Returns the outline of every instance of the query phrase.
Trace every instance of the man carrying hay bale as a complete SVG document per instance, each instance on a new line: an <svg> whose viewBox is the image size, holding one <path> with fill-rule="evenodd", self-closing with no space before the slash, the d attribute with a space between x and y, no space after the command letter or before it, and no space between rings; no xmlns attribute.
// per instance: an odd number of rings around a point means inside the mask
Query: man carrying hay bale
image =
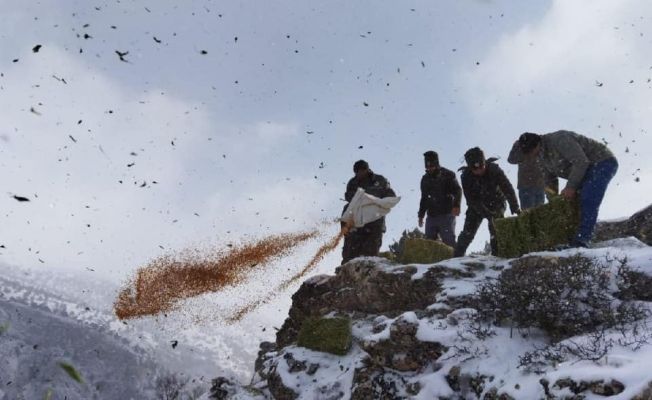
<svg viewBox="0 0 652 400"><path fill-rule="evenodd" d="M462 168L462 186L467 205L466 217L463 230L460 234L455 249L454 256L459 257L464 255L469 245L472 241L483 219L487 219L489 228L492 254L497 255L497 244L495 234L494 220L504 216L505 208L505 199L509 202L511 214L519 214L520 210L514 189L501 168L495 163L496 159L492 158L486 160L483 152L478 146L468 150L464 156L468 166Z"/></svg>
<svg viewBox="0 0 652 400"><path fill-rule="evenodd" d="M569 243L570 247L587 247L592 237L598 214L607 186L617 171L618 163L614 155L604 144L582 135L569 131L562 130L542 135L528 132L523 133L519 138L519 145L523 154L532 157L538 157L541 161L548 179L559 177L566 179L567 183L561 194L564 198L571 200L577 197L579 191L580 205L580 223L577 233Z"/></svg>

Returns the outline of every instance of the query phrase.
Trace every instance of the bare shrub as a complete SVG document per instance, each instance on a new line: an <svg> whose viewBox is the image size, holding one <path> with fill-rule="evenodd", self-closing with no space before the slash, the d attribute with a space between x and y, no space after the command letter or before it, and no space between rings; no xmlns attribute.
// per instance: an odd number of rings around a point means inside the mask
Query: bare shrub
<svg viewBox="0 0 652 400"><path fill-rule="evenodd" d="M545 372L546 367L550 365L554 366L569 359L590 361L597 362L607 357L610 350L616 345L636 350L649 343L652 335L646 323L640 321L626 328L624 327L611 332L601 329L575 339L570 339L539 348L519 356L519 368L524 368L527 372L541 373Z"/></svg>
<svg viewBox="0 0 652 400"><path fill-rule="evenodd" d="M195 400L202 396L205 391L201 386L197 385L187 377L181 377L175 374L165 374L156 378L156 395L159 400Z"/></svg>
<svg viewBox="0 0 652 400"><path fill-rule="evenodd" d="M527 328L534 327L542 329L555 341L590 332L600 328L604 329L628 324L646 317L645 309L635 303L621 303L610 294L611 284L610 269L596 260L577 255L569 258L556 258L528 257L517 261L511 268L506 270L495 280L480 286L476 294L478 315L481 320L492 323L500 324L508 321L517 328Z"/></svg>
<svg viewBox="0 0 652 400"><path fill-rule="evenodd" d="M606 261L619 261L616 275L612 276L611 267L597 260L577 255L565 258L527 257L516 261L511 268L506 270L496 279L481 286L476 293L477 319L486 324L508 324L520 330L539 328L548 334L552 340L551 344L525 353L519 357L519 367L532 372L542 372L546 367L571 359L597 362L605 357L614 346L622 346L635 350L648 343L652 335L645 321L650 312L639 302L618 300L611 292L618 290L622 293L639 284L626 259Z"/></svg>

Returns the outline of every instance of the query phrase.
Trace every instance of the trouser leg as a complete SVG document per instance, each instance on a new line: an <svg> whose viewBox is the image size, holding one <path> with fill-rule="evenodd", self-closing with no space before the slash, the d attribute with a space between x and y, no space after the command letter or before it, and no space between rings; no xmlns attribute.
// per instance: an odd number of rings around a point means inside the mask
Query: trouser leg
<svg viewBox="0 0 652 400"><path fill-rule="evenodd" d="M438 232L437 231L436 222L434 217L427 216L426 219L425 228L425 232L426 238L432 240L436 240Z"/></svg>
<svg viewBox="0 0 652 400"><path fill-rule="evenodd" d="M371 229L366 231L363 238L361 243L360 248L359 256L378 256L382 243L382 237L383 233L381 229Z"/></svg>
<svg viewBox="0 0 652 400"><path fill-rule="evenodd" d="M356 234L354 232L350 232L344 237L344 241L342 251L342 260L341 264L344 264L353 258L352 253L352 244L354 243L354 239L351 238Z"/></svg>
<svg viewBox="0 0 652 400"><path fill-rule="evenodd" d="M519 188L519 198L521 209L524 210L535 207L544 203L545 199L545 192L543 188Z"/></svg>
<svg viewBox="0 0 652 400"><path fill-rule="evenodd" d="M483 217L477 213L473 210L469 208L466 213L465 221L463 229L458 238L457 244L455 248L454 256L457 257L464 256L465 252L475 236L480 225L482 221Z"/></svg>
<svg viewBox="0 0 652 400"><path fill-rule="evenodd" d="M360 228L358 228L352 231L345 237L342 252L342 264L343 264L352 259L361 256L377 256L382 244L383 224L372 223Z"/></svg>
<svg viewBox="0 0 652 400"><path fill-rule="evenodd" d="M536 190L535 188L534 198L534 202L533 207L536 207L544 204L545 202L545 189L543 188L537 188Z"/></svg>
<svg viewBox="0 0 652 400"><path fill-rule="evenodd" d="M504 210L500 210L502 211L497 212L494 216L488 219L488 227L490 235L490 239L491 253L492 255L496 256L497 252L497 243L495 227L495 220L504 216Z"/></svg>
<svg viewBox="0 0 652 400"><path fill-rule="evenodd" d="M519 188L518 191L519 200L521 209L524 210L528 209L532 207L532 200L528 188Z"/></svg>
<svg viewBox="0 0 652 400"><path fill-rule="evenodd" d="M435 232L437 232L442 242L454 248L455 246L455 226L456 220L454 215L450 214L443 214L432 217L428 217L427 223L428 221L435 226Z"/></svg>
<svg viewBox="0 0 652 400"><path fill-rule="evenodd" d="M583 181L580 193L581 208L580 215L580 225L575 240L579 244L586 244L591 240L594 228L596 223L600 205L604 197L607 186L617 171L618 164L615 158L611 158L592 165L588 168Z"/></svg>

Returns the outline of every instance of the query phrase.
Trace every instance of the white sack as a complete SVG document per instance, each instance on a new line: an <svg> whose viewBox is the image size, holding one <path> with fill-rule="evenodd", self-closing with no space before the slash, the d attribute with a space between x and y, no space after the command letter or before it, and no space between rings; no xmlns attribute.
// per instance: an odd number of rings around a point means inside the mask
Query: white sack
<svg viewBox="0 0 652 400"><path fill-rule="evenodd" d="M389 213L390 209L396 205L400 201L400 197L390 197L380 198L366 193L363 188L358 188L355 194L342 215L341 220L349 225L359 228L370 222L376 221Z"/></svg>

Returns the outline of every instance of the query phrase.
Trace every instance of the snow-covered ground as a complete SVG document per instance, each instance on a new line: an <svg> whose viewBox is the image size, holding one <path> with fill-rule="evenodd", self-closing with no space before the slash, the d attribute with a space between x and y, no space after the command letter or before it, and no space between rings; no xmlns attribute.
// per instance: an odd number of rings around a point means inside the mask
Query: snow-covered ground
<svg viewBox="0 0 652 400"><path fill-rule="evenodd" d="M229 376L248 384L253 372L253 363L261 340L274 340L275 328L279 328L287 314L291 296L298 284L276 297L235 324L229 325L224 320L234 308L246 301L266 296L284 279L301 268L322 241L316 239L289 257L271 264L256 274L243 286L185 301L178 309L166 315L123 322L116 319L112 312L112 305L119 286L90 274L81 276L67 273L0 266L0 399L64 397L71 399L120 399L157 397L157 378L172 376L192 382L189 386L206 393L213 377ZM495 335L481 342L468 343L457 333L469 316L461 309L441 319L418 318L412 312L396 317L419 323L418 340L438 342L452 348L471 345L478 356L461 363L463 373L500 377L495 386L516 398L535 398L541 394L540 376L526 373L517 367L519 355L546 344L546 338L532 331L528 337L517 336L507 328L495 328ZM652 378L652 346L647 345L637 351L617 346L600 362L577 361L565 362L546 372L545 376L552 382L564 377L589 380L616 379L626 385L626 390L613 399L627 399L642 390ZM363 353L361 348L355 347L344 359L299 348L291 348L295 358L308 360L321 365L317 382L339 382L338 391L351 383L353 371ZM599 244L598 248L580 250L584 254L603 259L628 258L630 266L652 275L652 249L632 238ZM442 385L453 365L460 365L460 357L454 357L450 354L442 355L441 368L412 377L422 386L418 398L450 395L448 385ZM499 268L489 268L472 278L452 279L444 282L443 296L451 298L472 293L479 282L489 275L498 275ZM483 256L444 261L450 269L467 269L463 262L478 261L499 267L508 265L509 261ZM370 326L355 324L353 334L359 341L378 341L388 335L388 329L373 334ZM332 273L339 256L332 252L313 273ZM72 365L81 375L82 383L72 380L60 363ZM416 280L427 270L428 265L417 265ZM305 376L305 386L314 385L315 376ZM566 250L554 255L570 255L579 250ZM389 328L393 319L382 322ZM288 374L287 379L297 379Z"/></svg>
<svg viewBox="0 0 652 400"><path fill-rule="evenodd" d="M510 268L509 260L486 256L473 256L448 260L438 264L453 269L469 271L469 263L482 264L489 267L477 271L472 278L449 278L445 280L438 301L427 308L447 312L418 317L415 312L409 311L393 318L380 316L355 320L351 329L354 339L353 347L345 357L339 357L290 345L272 354L268 364L281 378L285 386L297 392L300 399L308 400L324 398L342 392L341 400L350 398L356 370L367 355L363 346L388 340L393 323L400 320L417 325L416 337L419 341L443 344L447 350L434 364L424 370L405 372L395 371L381 379L395 379L397 395L418 399L457 398L478 398L474 390L480 390L480 399L492 388L515 399L537 399L546 397L541 380L548 380L550 393L560 398L572 394L569 388L553 386L556 382L568 379L578 383L603 381L606 385L615 380L624 386L624 391L608 398L622 400L630 399L642 392L652 380L652 344L648 335L646 343L641 342L639 347L618 343L622 335L615 329L606 332L605 340L614 339L613 345L605 356L596 361L581 360L569 355L564 362L543 366L536 374L519 367L521 355L545 347L551 343L546 334L536 329L524 331L507 327L493 327L493 334L480 339L470 327L475 324L472 317L476 310L465 308L450 310L449 299L474 293L479 283L498 276L503 269ZM627 257L629 266L652 277L652 249L632 237L600 243L590 249L571 249L559 252L533 253L540 255L569 256L578 253L602 261L611 268L614 276L620 259ZM387 264L378 260L378 267L389 273L402 270L402 266ZM461 388L452 391L449 380L456 368ZM309 366L318 365L317 373L293 368L298 363ZM589 340L588 335L578 335L564 341L579 343ZM411 396L405 392L406 385L415 385L420 388L417 395ZM412 278L419 279L430 265L416 265L418 271ZM587 400L605 398L588 391L582 393ZM258 398L241 391L241 398L251 399ZM652 327L652 317L644 321L649 331ZM481 389L474 385L473 380L483 381ZM652 311L652 304L642 302L643 306ZM265 385L263 381L259 387L264 390Z"/></svg>
<svg viewBox="0 0 652 400"><path fill-rule="evenodd" d="M120 286L91 273L82 274L12 267L0 264L0 400L42 398L51 390L55 398L82 399L137 399L155 395L155 378L176 375L180 380L189 379L194 386L207 390L211 379L217 376L230 376L246 384L251 379L253 364L260 341L274 341L275 328L280 327L287 314L291 295L301 282L295 284L243 318L240 322L230 324L225 321L238 306L267 296L285 279L302 269L324 240L324 236L303 246L294 253L253 273L245 284L185 301L175 311L154 317L119 322L111 310ZM339 254L333 252L325 257L313 273L332 273L339 260ZM69 377L59 363L71 364L81 375L84 383L80 384Z"/></svg>

